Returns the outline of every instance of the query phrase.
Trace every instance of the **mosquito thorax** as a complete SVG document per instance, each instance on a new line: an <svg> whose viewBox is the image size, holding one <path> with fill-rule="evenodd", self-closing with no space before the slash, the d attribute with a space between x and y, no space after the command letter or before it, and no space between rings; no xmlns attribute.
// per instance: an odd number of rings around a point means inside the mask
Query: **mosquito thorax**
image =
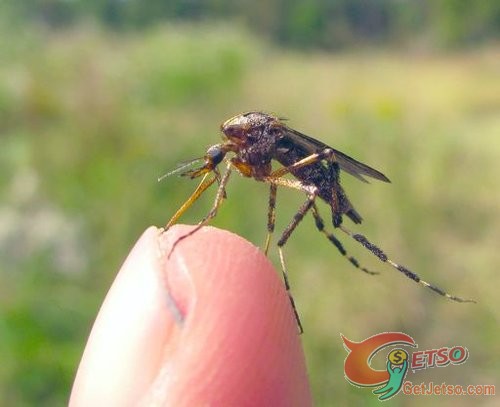
<svg viewBox="0 0 500 407"><path fill-rule="evenodd" d="M226 137L231 141L237 144L246 144L249 137L255 136L256 132L262 131L262 129L271 127L275 123L279 123L278 119L265 113L259 112L248 112L234 116L226 121L221 126L221 130Z"/></svg>

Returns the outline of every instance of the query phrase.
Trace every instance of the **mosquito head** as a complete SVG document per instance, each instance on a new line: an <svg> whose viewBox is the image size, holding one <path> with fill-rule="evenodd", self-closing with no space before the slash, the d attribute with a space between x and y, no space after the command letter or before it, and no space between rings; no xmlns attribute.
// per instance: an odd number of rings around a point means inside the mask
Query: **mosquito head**
<svg viewBox="0 0 500 407"><path fill-rule="evenodd" d="M181 176L187 176L191 178L195 178L214 170L220 162L224 159L225 155L228 151L223 144L217 144L208 148L207 151L203 157L196 158L179 164L177 168L169 172L158 178L158 182L169 176L177 174ZM186 170L188 168L200 163L205 162L202 166L197 168Z"/></svg>
<svg viewBox="0 0 500 407"><path fill-rule="evenodd" d="M204 165L200 167L181 173L181 176L187 176L193 179L194 178L198 177L214 170L217 166L224 158L227 152L223 144L217 144L208 148L203 159L204 159Z"/></svg>
<svg viewBox="0 0 500 407"><path fill-rule="evenodd" d="M210 147L209 147L205 155L205 166L207 166L211 169L215 168L224 158L227 151L222 144L217 144Z"/></svg>

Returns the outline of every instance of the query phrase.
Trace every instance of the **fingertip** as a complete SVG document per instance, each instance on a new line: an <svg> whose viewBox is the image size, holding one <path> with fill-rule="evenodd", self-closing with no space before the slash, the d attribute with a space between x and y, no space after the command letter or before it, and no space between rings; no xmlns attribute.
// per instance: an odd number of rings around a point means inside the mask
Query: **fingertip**
<svg viewBox="0 0 500 407"><path fill-rule="evenodd" d="M268 260L259 249L240 237L229 232L213 228L204 228L178 243L165 264L169 291L184 317L175 348L170 348L163 368L168 374L159 374L156 385L155 397L164 398L174 405L183 404L209 404L232 405L236 404L309 405L311 401L303 353L289 299L282 281ZM175 226L163 235L160 246L169 253L173 243L192 229L186 226ZM171 380L171 371L175 371L176 381Z"/></svg>
<svg viewBox="0 0 500 407"><path fill-rule="evenodd" d="M311 405L311 397L302 349L289 299L281 279L259 249L234 234L214 228L205 228L180 242L172 252L172 244L192 229L186 226L174 226L166 232L150 227L135 245L121 269L102 306L91 333L75 380L70 405L133 405L137 404L180 405ZM170 305L174 305L184 321L177 323Z"/></svg>
<svg viewBox="0 0 500 407"><path fill-rule="evenodd" d="M161 231L155 227L150 227L143 234L132 249L117 275L100 309L91 331L73 386L70 403L72 406L83 405L127 405L141 398L154 379L161 363L161 354L175 324L166 311L165 300L167 292L161 279L163 270L161 252L158 245L158 241Z"/></svg>

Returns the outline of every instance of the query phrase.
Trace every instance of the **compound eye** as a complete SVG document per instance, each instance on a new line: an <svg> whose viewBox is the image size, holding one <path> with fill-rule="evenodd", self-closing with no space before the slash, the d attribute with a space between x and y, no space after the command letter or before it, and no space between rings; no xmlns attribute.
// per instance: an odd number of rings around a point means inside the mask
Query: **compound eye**
<svg viewBox="0 0 500 407"><path fill-rule="evenodd" d="M213 167L217 166L223 159L226 153L223 150L220 145L215 145L210 147L207 151L206 155L208 159L211 163Z"/></svg>
<svg viewBox="0 0 500 407"><path fill-rule="evenodd" d="M245 127L240 125L230 125L229 126L225 126L222 130L223 132L228 138L233 139L241 140L244 139L245 135L246 135L247 131Z"/></svg>

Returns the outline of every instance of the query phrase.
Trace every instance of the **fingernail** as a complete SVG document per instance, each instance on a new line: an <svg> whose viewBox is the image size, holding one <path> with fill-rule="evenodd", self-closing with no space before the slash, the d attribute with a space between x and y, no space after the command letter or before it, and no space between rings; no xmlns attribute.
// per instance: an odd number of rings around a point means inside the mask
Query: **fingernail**
<svg viewBox="0 0 500 407"><path fill-rule="evenodd" d="M190 271L190 266L189 261L190 253L183 243L178 244L172 252L172 247L179 238L188 232L185 227L174 226L167 231L161 234L159 238L159 247L163 273L163 277L168 295L166 299L167 306L171 312L172 316L176 322L182 325L189 314L190 310L195 298L195 288Z"/></svg>

